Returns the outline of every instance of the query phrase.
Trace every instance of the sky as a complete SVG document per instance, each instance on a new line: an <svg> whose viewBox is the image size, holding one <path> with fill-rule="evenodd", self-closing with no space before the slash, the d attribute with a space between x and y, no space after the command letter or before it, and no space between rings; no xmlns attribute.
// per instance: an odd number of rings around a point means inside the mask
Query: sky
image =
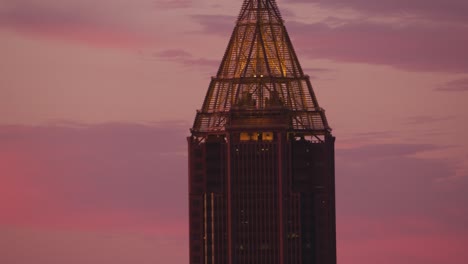
<svg viewBox="0 0 468 264"><path fill-rule="evenodd" d="M218 0L2 0L0 6L0 263L15 264L188 263L187 137L197 109L201 107L211 76L215 75L243 1ZM464 264L468 262L468 148L468 113L466 106L468 91L468 3L464 0L276 0L305 73L310 75L320 106L326 109L327 117L336 137L337 250L339 263Z"/></svg>

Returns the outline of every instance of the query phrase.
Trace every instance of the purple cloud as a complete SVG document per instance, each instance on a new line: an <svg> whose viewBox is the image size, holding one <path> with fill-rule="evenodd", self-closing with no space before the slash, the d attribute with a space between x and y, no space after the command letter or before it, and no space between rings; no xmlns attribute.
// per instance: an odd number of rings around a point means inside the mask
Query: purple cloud
<svg viewBox="0 0 468 264"><path fill-rule="evenodd" d="M419 115L417 116L413 116L408 118L407 122L404 124L414 125L418 125L432 123L436 123L450 120L454 119L454 116L446 116L440 117L429 115Z"/></svg>
<svg viewBox="0 0 468 264"><path fill-rule="evenodd" d="M440 86L441 87L436 88L437 91L454 92L467 92L468 90L468 78L463 78L465 79L460 79L452 81Z"/></svg>
<svg viewBox="0 0 468 264"><path fill-rule="evenodd" d="M17 126L0 128L0 143L3 147L2 157L16 157L17 161L6 164L3 173L2 185L11 188L17 188L21 191L22 186L14 179L21 178L41 195L40 199L25 201L35 206L37 214L29 215L7 213L8 217L3 217L0 224L10 221L30 225L36 222L48 222L63 218L64 214L77 215L76 219L87 219L82 223L67 219L77 225L93 225L93 219L99 219L96 224L101 225L101 221L107 221L109 226L130 225L130 228L143 228L152 222L157 225L181 222L186 216L186 175L187 169L185 161L187 128L170 123L153 126L122 124L106 124L74 128L61 126L25 127ZM34 169L24 171L18 168L24 166L29 166ZM48 216L41 215L38 211L49 211ZM115 218L111 215L121 216Z"/></svg>
<svg viewBox="0 0 468 264"><path fill-rule="evenodd" d="M7 0L6 4L0 7L0 21L5 25L20 25L34 27L42 27L55 24L58 25L81 25L85 24L90 25L95 18L90 17L87 13L83 12L83 8L87 5L86 4L67 7L68 6L58 5L54 2L46 1L39 3L36 1L26 0L28 1L11 1Z"/></svg>
<svg viewBox="0 0 468 264"><path fill-rule="evenodd" d="M401 157L410 156L423 151L427 151L437 149L439 148L434 145L424 144L407 145L409 144L381 144L379 145L369 145L353 149L346 149L340 150L340 155L347 156L351 156L355 159L364 160L394 157Z"/></svg>
<svg viewBox="0 0 468 264"><path fill-rule="evenodd" d="M419 71L464 72L468 71L468 53L464 51L468 45L468 37L464 26L433 26L422 24L398 25L378 23L363 21L353 21L341 20L340 26L331 26L324 22L311 24L292 21L286 22L286 26L290 32L293 44L299 53L299 57L308 57L314 59L328 59L337 61L389 65L406 70ZM204 33L226 36L231 34L235 18L230 16L199 15L192 18L201 25Z"/></svg>
<svg viewBox="0 0 468 264"><path fill-rule="evenodd" d="M445 160L416 158L412 155L427 151L437 150L441 147L428 144L389 144L385 145L369 145L348 149L336 149L337 234L338 238L338 257L341 262L362 263L362 255L366 255L365 263L405 263L409 261L415 264L433 264L444 263L448 258L452 263L463 264L468 255L461 245L468 243L468 229L465 223L468 221L468 211L464 205L466 201L465 193L468 189L468 175L453 182L439 180L449 178L455 174L455 167Z"/></svg>
<svg viewBox="0 0 468 264"><path fill-rule="evenodd" d="M162 59L173 61L182 64L183 66L196 67L204 67L209 68L214 70L219 66L220 62L219 60L202 58L197 58L188 52L184 50L178 49L173 49L169 50L165 50L157 53L156 52L155 57Z"/></svg>
<svg viewBox="0 0 468 264"><path fill-rule="evenodd" d="M31 0L13 1L15 0L7 0L5 4L0 5L0 25L7 29L41 37L55 38L62 40L69 40L98 46L111 47L120 47L125 48L139 46L150 40L152 36L148 34L135 17L138 13L140 17L148 14L147 10L151 10L151 4L146 5L141 3L137 4L129 2L124 2L112 3L106 0L100 0L96 1L88 0L77 1L69 0L60 1L50 0L39 1Z"/></svg>
<svg viewBox="0 0 468 264"><path fill-rule="evenodd" d="M124 124L31 126L0 126L0 212L0 244L5 243L10 250L8 255L0 254L0 262L30 263L30 259L40 258L39 263L57 263L57 255L46 249L60 247L60 263L70 261L75 264L94 263L103 254L117 264L120 256L126 260L140 260L143 253L152 260L157 257L153 252L161 241L169 243L167 258L181 252L187 252L187 175L186 138L189 124L163 123L155 125ZM336 154L336 182L339 259L351 262L367 252L365 263L405 262L411 254L416 264L435 263L442 259L450 259L453 264L464 264L467 252L459 248L466 244L468 215L466 204L466 193L468 189L468 177L457 178L456 182L440 181L454 174L454 168L450 161L415 158L416 153L442 149L432 144L392 144L368 145L342 150L339 139ZM139 242L138 247L124 246L125 251L112 251L105 245L116 240L121 242L129 240ZM125 239L108 239L105 234L94 237L94 233L106 232L110 229L113 234L125 233ZM435 257L429 248L439 248L445 245L450 245L450 251L440 250ZM137 231L152 234L146 238L130 238ZM418 245L424 240L423 246L407 248L401 245L409 241ZM77 258L76 250L86 253L86 258ZM19 251L39 247L25 255ZM40 230L33 234L17 230ZM23 241L14 247L9 241ZM79 236L81 243L73 243ZM139 251L150 247L151 251ZM167 256L159 251L160 256Z"/></svg>
<svg viewBox="0 0 468 264"><path fill-rule="evenodd" d="M165 50L155 54L157 57L166 58L184 58L191 57L192 55L186 51L179 49L173 49L169 50Z"/></svg>
<svg viewBox="0 0 468 264"><path fill-rule="evenodd" d="M155 0L154 3L155 7L162 9L172 9L183 8L187 8L192 6L192 0Z"/></svg>
<svg viewBox="0 0 468 264"><path fill-rule="evenodd" d="M345 219L352 216L374 219L387 219L397 218L402 216L417 219L426 219L438 225L437 230L425 230L429 232L462 232L468 235L468 229L464 223L468 220L468 210L463 207L465 200L462 195L468 188L468 175L455 182L443 181L456 174L456 169L450 161L423 159L414 157L415 154L428 151L438 150L442 147L427 144L423 145L413 144L388 144L384 145L368 145L350 149L340 149L336 150L337 158L337 180L338 218Z"/></svg>
<svg viewBox="0 0 468 264"><path fill-rule="evenodd" d="M362 21L349 22L337 27L333 27L324 23L308 24L296 22L291 22L286 25L290 31L293 43L297 47L299 55L315 58L329 59L339 61L389 65L406 70L423 71L465 72L468 68L468 53L464 51L468 43L468 36L464 27L432 27L424 25L415 25L399 26L388 24L379 24Z"/></svg>
<svg viewBox="0 0 468 264"><path fill-rule="evenodd" d="M334 9L337 8L350 8L355 10L373 15L409 15L423 17L421 18L436 19L442 21L464 22L463 23L468 22L468 2L464 0L413 0L409 1L401 0L382 0L378 1L368 0L329 0L325 1L319 0L287 0L287 2L294 3L313 3L325 7Z"/></svg>
<svg viewBox="0 0 468 264"><path fill-rule="evenodd" d="M220 35L227 38L235 27L236 18L235 16L217 15L194 15L190 17L202 26L203 32L211 34Z"/></svg>

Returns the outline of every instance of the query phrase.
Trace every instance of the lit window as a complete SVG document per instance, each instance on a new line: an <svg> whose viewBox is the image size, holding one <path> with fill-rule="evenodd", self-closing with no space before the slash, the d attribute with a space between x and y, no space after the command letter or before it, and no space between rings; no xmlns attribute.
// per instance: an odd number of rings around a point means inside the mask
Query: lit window
<svg viewBox="0 0 468 264"><path fill-rule="evenodd" d="M251 140L256 141L259 139L259 135L261 134L258 133L251 133Z"/></svg>
<svg viewBox="0 0 468 264"><path fill-rule="evenodd" d="M243 132L241 133L240 134L240 140L243 141L249 141L251 137L250 134L251 133Z"/></svg>
<svg viewBox="0 0 468 264"><path fill-rule="evenodd" d="M262 135L262 139L265 141L273 141L273 133L271 132L263 132Z"/></svg>

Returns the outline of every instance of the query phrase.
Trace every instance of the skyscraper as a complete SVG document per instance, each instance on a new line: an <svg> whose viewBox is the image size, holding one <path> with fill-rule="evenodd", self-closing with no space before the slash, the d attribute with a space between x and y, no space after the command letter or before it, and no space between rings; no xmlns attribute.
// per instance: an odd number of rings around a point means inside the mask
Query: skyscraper
<svg viewBox="0 0 468 264"><path fill-rule="evenodd" d="M216 77L212 77L202 108L198 111L188 140L189 150L189 170L190 264L336 264L334 168L334 140L323 109L319 106L308 76L304 74L290 40L275 0L245 0Z"/></svg>

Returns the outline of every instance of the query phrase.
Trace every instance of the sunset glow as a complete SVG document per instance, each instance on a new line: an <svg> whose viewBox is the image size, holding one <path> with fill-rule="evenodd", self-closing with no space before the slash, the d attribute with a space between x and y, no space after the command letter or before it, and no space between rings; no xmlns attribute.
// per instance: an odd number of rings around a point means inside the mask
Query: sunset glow
<svg viewBox="0 0 468 264"><path fill-rule="evenodd" d="M200 108L212 76L217 72L242 2L225 0L122 0L5 0L0 5L0 196L0 263L11 264L188 263L187 138L196 110ZM423 264L466 264L468 259L468 195L468 112L465 107L468 97L468 2L456 0L328 0L277 0L304 72L309 75L316 94L336 137L336 190L338 262L349 264L400 263Z"/></svg>

